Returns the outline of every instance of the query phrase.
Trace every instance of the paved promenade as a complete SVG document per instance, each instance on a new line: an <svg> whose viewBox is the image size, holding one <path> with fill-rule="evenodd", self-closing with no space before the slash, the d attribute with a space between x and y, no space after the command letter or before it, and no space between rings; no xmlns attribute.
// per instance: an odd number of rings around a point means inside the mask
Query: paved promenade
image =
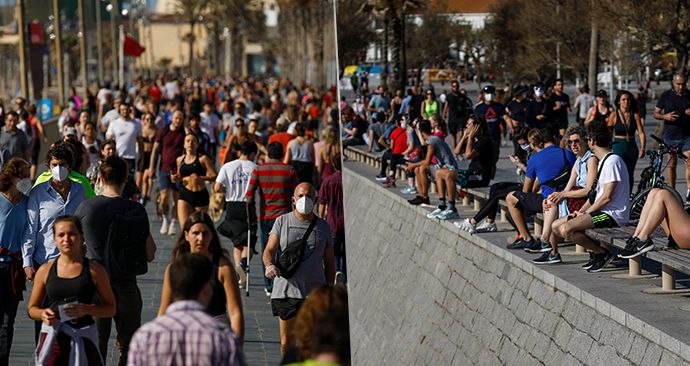
<svg viewBox="0 0 690 366"><path fill-rule="evenodd" d="M272 316L269 299L265 295L263 289L263 280L261 274L260 257L254 257L251 261L250 297L246 297L242 291L242 297L245 320L245 330L244 351L249 365L277 365L280 361L280 342L277 318ZM177 237L165 236L159 233L161 222L156 218L154 206L150 202L147 206L152 233L158 248L155 260L149 264L148 274L138 277L138 281L142 296L143 304L142 321L147 322L155 317L159 306L163 280L163 275ZM10 361L10 365L33 365L34 338L33 323L27 316L26 306L30 293L30 289L25 294L25 301L20 303L15 325L15 332ZM115 339L115 326L110 337L111 346L108 354L107 365L114 365L118 362L114 345ZM221 242L226 249L231 249L228 240L221 236Z"/></svg>

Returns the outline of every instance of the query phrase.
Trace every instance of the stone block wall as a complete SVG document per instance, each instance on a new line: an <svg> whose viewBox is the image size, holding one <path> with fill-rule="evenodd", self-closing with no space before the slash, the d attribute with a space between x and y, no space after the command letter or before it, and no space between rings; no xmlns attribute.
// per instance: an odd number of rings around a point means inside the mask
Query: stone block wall
<svg viewBox="0 0 690 366"><path fill-rule="evenodd" d="M690 363L690 347L616 307L537 267L504 249L487 242L477 235L471 236L449 224L427 220L424 209L412 207L402 198L345 168L344 173L344 188L350 299L351 344L353 365L395 364L408 365L538 365L626 365L630 364L677 365Z"/></svg>

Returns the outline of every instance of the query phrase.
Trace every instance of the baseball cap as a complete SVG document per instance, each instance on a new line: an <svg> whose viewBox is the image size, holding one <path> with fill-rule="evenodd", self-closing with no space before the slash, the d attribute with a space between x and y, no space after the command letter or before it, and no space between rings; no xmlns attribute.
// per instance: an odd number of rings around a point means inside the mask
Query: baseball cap
<svg viewBox="0 0 690 366"><path fill-rule="evenodd" d="M545 89L545 85L541 82L536 82L534 86L534 90L543 90Z"/></svg>
<svg viewBox="0 0 690 366"><path fill-rule="evenodd" d="M608 96L607 92L605 90L601 89L597 92L596 96L598 97L602 97L607 98Z"/></svg>
<svg viewBox="0 0 690 366"><path fill-rule="evenodd" d="M78 136L76 128L72 127L65 127L63 130L62 136L64 137L72 135L73 136Z"/></svg>
<svg viewBox="0 0 690 366"><path fill-rule="evenodd" d="M487 85L482 88L482 92L486 94L494 94L496 90L494 86L492 85Z"/></svg>

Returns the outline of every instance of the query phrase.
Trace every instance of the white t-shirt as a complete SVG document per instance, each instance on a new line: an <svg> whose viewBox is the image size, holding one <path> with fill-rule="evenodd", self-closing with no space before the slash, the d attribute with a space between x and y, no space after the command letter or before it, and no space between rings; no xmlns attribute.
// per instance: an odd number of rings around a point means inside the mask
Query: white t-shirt
<svg viewBox="0 0 690 366"><path fill-rule="evenodd" d="M110 123L106 135L111 137L115 140L118 156L124 159L136 159L136 154L137 139L141 134L141 124L136 121L126 121L121 118L119 118Z"/></svg>
<svg viewBox="0 0 690 366"><path fill-rule="evenodd" d="M209 115L204 112L200 112L200 122L201 120L200 126L201 130L209 136L211 144L216 142L216 136L214 131L219 127L220 121L216 113L211 112Z"/></svg>
<svg viewBox="0 0 690 366"><path fill-rule="evenodd" d="M585 119L589 110L593 105L594 103L594 99L591 95L587 94L580 94L576 99L576 103L578 104L579 108L579 117Z"/></svg>
<svg viewBox="0 0 690 366"><path fill-rule="evenodd" d="M224 186L225 188L225 200L228 202L243 202L247 200L245 196L251 175L251 174L257 166L253 161L236 159L223 165L217 175L216 182Z"/></svg>
<svg viewBox="0 0 690 366"><path fill-rule="evenodd" d="M610 202L600 209L600 211L609 215L613 218L620 227L627 226L629 219L629 213L630 191L629 178L626 166L622 159L615 154L611 154L608 158L602 160L605 165L601 167L602 162L600 162L598 168L601 172L596 189L597 188L596 201L603 195L605 183L617 182Z"/></svg>

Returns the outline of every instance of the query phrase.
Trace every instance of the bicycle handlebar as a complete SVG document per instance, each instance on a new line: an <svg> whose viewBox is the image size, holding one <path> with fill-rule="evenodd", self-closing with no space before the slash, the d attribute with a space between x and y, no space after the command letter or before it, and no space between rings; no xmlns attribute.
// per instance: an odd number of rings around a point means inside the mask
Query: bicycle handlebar
<svg viewBox="0 0 690 366"><path fill-rule="evenodd" d="M664 144L663 140L653 134L650 134L651 138L653 139L660 144Z"/></svg>

